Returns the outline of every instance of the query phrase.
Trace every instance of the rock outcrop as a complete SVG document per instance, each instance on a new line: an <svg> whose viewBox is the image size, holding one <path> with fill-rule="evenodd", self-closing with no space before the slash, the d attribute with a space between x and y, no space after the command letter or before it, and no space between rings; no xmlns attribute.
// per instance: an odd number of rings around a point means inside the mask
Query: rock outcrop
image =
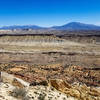
<svg viewBox="0 0 100 100"><path fill-rule="evenodd" d="M87 85L78 85L80 84L73 85L69 84L66 82L62 80L50 80L50 85L52 86L56 89L66 94L67 95L77 98L79 100L100 100L100 90L95 88L94 88L90 87L92 88L85 86Z"/></svg>

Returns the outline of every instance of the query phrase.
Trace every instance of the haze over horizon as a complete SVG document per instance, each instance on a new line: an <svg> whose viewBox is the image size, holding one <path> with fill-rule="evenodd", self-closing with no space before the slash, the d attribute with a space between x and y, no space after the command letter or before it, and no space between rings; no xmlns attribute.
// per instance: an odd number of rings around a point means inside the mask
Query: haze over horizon
<svg viewBox="0 0 100 100"><path fill-rule="evenodd" d="M45 27L49 27L57 25L58 26L66 24L70 22L79 22L88 24L92 24L99 25L100 27L100 0L2 0L0 3L0 27L3 26L10 25L8 26L15 25L36 25Z"/></svg>

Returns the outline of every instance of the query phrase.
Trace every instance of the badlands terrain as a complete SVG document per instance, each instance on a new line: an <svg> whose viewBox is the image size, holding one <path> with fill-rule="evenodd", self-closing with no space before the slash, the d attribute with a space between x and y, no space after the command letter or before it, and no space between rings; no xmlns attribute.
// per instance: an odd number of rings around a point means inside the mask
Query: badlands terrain
<svg viewBox="0 0 100 100"><path fill-rule="evenodd" d="M66 31L44 30L1 30L0 33L0 70L1 74L0 83L0 100L100 100L100 31Z"/></svg>

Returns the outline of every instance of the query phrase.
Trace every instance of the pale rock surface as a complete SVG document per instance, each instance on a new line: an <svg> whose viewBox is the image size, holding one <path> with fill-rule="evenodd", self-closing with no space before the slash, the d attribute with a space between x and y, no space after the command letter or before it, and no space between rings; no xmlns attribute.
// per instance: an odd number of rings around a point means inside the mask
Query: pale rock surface
<svg viewBox="0 0 100 100"><path fill-rule="evenodd" d="M28 100L41 100L39 98L44 96L44 100L78 100L73 97L70 97L69 95L69 97L65 94L58 91L50 87L42 86L33 86L35 87L31 86L29 88L25 88L27 91L27 95L30 99ZM20 100L20 99L12 97L10 94L13 90L15 87L10 84L6 83L0 83L0 100Z"/></svg>

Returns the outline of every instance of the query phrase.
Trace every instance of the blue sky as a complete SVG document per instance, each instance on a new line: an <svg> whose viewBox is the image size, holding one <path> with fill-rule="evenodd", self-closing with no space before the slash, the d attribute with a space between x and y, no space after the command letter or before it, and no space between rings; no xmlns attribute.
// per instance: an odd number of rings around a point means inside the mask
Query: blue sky
<svg viewBox="0 0 100 100"><path fill-rule="evenodd" d="M29 24L43 26L47 26L62 25L71 22L76 22L74 21L80 22L92 24L100 25L100 0L0 0L0 26L11 25L25 25Z"/></svg>

